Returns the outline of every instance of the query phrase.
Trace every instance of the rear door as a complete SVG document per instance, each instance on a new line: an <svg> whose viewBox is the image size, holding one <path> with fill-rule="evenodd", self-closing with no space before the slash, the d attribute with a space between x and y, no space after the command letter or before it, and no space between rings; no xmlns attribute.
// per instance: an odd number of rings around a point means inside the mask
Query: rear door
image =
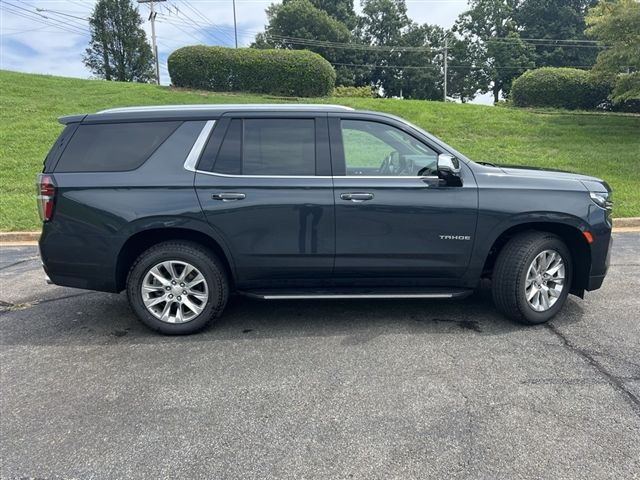
<svg viewBox="0 0 640 480"><path fill-rule="evenodd" d="M400 122L356 114L334 114L329 118L334 177L336 210L336 249L335 274L337 278L344 277L394 279L410 284L412 278L428 279L441 284L443 279L454 280L462 275L468 266L472 248L477 216L477 189L472 173L462 161L462 186L447 186L437 176L437 155L443 151L437 145L433 145Z"/></svg>
<svg viewBox="0 0 640 480"><path fill-rule="evenodd" d="M326 114L297 114L272 116L257 114L225 115L217 123L196 169L195 185L200 202L208 221L224 239L232 253L240 288L278 285L279 280L286 285L304 280L329 278L333 268L335 223L327 122Z"/></svg>

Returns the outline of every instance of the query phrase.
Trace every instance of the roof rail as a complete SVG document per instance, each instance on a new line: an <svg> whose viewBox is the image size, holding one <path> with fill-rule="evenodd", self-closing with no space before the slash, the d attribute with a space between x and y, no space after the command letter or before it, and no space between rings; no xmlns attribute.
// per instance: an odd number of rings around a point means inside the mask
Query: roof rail
<svg viewBox="0 0 640 480"><path fill-rule="evenodd" d="M184 111L225 110L305 110L328 111L353 111L354 109L350 107L340 105L320 104L198 104L196 105L169 105L147 106L118 107L104 110L97 112L97 114L118 113L139 113L159 111Z"/></svg>

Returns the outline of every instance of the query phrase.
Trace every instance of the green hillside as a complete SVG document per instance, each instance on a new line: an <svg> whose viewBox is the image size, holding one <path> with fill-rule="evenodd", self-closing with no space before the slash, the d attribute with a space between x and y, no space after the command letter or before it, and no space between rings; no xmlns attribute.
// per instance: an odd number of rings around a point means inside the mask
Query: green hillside
<svg viewBox="0 0 640 480"><path fill-rule="evenodd" d="M640 116L556 111L532 111L508 108L421 101L335 98L331 99L304 99L303 102L339 103L357 108L389 112L401 116L433 133L475 160L556 168L604 177L615 190L615 216L640 216ZM55 118L62 115L91 112L116 106L209 103L260 103L285 101L263 96L177 91L167 87L148 85L75 79L0 71L0 116L2 123L0 138L0 231L39 229L34 197L34 177L41 168L42 160L61 129Z"/></svg>

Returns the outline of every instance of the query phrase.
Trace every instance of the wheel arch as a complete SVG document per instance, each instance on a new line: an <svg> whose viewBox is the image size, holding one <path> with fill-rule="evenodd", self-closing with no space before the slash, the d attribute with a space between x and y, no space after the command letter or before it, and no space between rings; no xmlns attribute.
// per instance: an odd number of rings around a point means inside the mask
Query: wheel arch
<svg viewBox="0 0 640 480"><path fill-rule="evenodd" d="M219 258L224 267L232 289L235 282L235 272L231 257L222 244L210 235L201 231L187 228L161 227L163 228L151 228L140 231L130 236L123 244L118 254L116 266L116 288L118 292L125 290L127 276L132 264L139 255L152 246L166 241L177 240L194 242L208 249Z"/></svg>
<svg viewBox="0 0 640 480"><path fill-rule="evenodd" d="M588 284L591 265L591 253L589 245L582 231L578 227L564 223L543 222L526 222L511 226L502 232L494 241L486 257L482 271L482 277L490 277L497 257L502 249L511 238L523 232L532 231L548 232L557 235L567 246L572 255L573 276L570 293L582 297Z"/></svg>

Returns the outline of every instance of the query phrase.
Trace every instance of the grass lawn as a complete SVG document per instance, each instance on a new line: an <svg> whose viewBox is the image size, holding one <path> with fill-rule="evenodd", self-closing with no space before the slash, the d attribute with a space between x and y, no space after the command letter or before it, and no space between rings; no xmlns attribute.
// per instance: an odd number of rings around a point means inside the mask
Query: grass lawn
<svg viewBox="0 0 640 480"><path fill-rule="evenodd" d="M363 109L383 111L399 115L433 133L475 160L555 168L598 176L608 180L615 192L615 217L640 216L640 116L560 111L533 111L508 108L421 101L349 98L303 99L304 103L337 103ZM55 120L60 115L92 112L109 107L139 105L212 103L260 103L285 101L266 96L178 91L160 86L75 79L0 71L0 231L35 230L40 228L35 205L35 175L41 170L43 158L63 127Z"/></svg>

